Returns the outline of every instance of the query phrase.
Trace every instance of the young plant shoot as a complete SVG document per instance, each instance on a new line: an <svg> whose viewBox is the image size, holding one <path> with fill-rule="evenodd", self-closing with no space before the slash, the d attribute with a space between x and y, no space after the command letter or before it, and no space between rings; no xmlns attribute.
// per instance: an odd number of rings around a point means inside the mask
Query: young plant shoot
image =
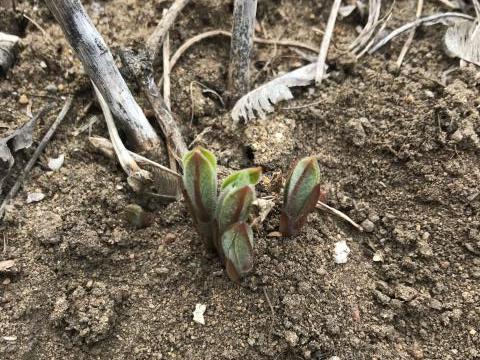
<svg viewBox="0 0 480 360"><path fill-rule="evenodd" d="M253 233L250 225L246 223L250 214L252 204L256 197L255 192L255 185L259 182L261 175L261 168L251 168L238 171L227 177L222 183L220 196L217 205L216 221L217 221L218 240L217 249L226 266L227 272L231 280L238 282L244 275L250 271L253 266Z"/></svg>
<svg viewBox="0 0 480 360"><path fill-rule="evenodd" d="M299 161L291 171L287 180L284 191L284 199L282 212L280 222L280 232L285 236L296 236L306 221L308 214L315 208L320 196L320 171L317 159L314 157L306 157Z"/></svg>
<svg viewBox="0 0 480 360"><path fill-rule="evenodd" d="M201 238L208 250L214 250L214 245L215 234L214 227L214 218L216 209L217 197L217 187L216 158L212 153L205 149L199 147L186 153L183 159L184 176L183 174L184 195L194 221L196 225Z"/></svg>
<svg viewBox="0 0 480 360"><path fill-rule="evenodd" d="M247 221L251 210L252 204L256 197L255 192L255 185L259 182L261 175L261 168L254 168L246 169L235 172L226 178L221 185L220 196L217 197L216 157L206 149L199 147L185 154L183 161L184 173L183 180L185 197L200 235L208 250L216 250L224 263L230 279L237 282L253 268L253 232Z"/></svg>

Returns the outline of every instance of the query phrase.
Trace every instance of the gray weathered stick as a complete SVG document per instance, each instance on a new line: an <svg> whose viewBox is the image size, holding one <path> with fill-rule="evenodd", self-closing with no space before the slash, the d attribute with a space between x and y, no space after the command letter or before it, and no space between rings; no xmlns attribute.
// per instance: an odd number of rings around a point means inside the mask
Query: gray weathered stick
<svg viewBox="0 0 480 360"><path fill-rule="evenodd" d="M66 37L80 59L86 72L98 88L113 114L117 118L129 137L137 148L143 151L154 151L160 147L160 139L131 94L115 63L111 52L89 18L79 0L45 0L46 4L61 26Z"/></svg>
<svg viewBox="0 0 480 360"><path fill-rule="evenodd" d="M249 69L251 52L253 44L253 39L257 4L257 0L235 0L234 4L233 19L233 26L231 42L230 57L230 62L228 72L228 82L227 87L232 101L244 95L250 90L250 73Z"/></svg>
<svg viewBox="0 0 480 360"><path fill-rule="evenodd" d="M20 38L17 36L1 32L0 33L0 75L5 75L8 71L13 65L15 61L18 49L18 45Z"/></svg>
<svg viewBox="0 0 480 360"><path fill-rule="evenodd" d="M40 142L34 153L26 165L24 169L18 178L15 183L6 196L0 206L0 219L3 217L5 209L9 202L15 197L26 178L45 148L57 129L60 124L65 118L71 108L73 102L73 98L69 97L67 100L58 116Z"/></svg>
<svg viewBox="0 0 480 360"><path fill-rule="evenodd" d="M177 123L169 109L167 107L163 98L160 93L159 89L154 81L153 72L150 61L142 58L131 51L123 50L120 54L123 63L129 70L136 79L143 91L152 107L159 125L165 137L168 150L169 156L174 158L177 162L181 163L181 159L188 149Z"/></svg>

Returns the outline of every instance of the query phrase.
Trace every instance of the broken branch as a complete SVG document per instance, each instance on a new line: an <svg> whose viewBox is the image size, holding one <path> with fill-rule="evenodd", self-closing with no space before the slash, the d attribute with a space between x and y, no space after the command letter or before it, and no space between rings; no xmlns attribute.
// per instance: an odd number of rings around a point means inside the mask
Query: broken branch
<svg viewBox="0 0 480 360"><path fill-rule="evenodd" d="M103 137L99 136L90 136L88 139L93 147L97 150L102 153L109 158L115 160L115 152L114 147L111 141ZM181 175L165 166L164 166L141 155L131 151L127 149L127 151L137 164L142 165L150 165L157 168L162 171L170 174L177 178L181 178Z"/></svg>
<svg viewBox="0 0 480 360"><path fill-rule="evenodd" d="M153 77L153 69L149 60L141 59L140 56L128 50L123 50L120 54L122 61L136 79L139 85L146 96L154 112L159 125L165 137L170 158L174 158L180 164L183 156L187 151L187 147L180 130L172 114L167 107L163 98L160 93L159 89L155 83Z"/></svg>
<svg viewBox="0 0 480 360"><path fill-rule="evenodd" d="M138 149L145 151L157 151L160 146L160 139L131 94L114 61L112 54L85 11L79 0L45 0L48 7L59 23L67 39L79 57L86 72L98 88L113 114L118 119L130 138Z"/></svg>

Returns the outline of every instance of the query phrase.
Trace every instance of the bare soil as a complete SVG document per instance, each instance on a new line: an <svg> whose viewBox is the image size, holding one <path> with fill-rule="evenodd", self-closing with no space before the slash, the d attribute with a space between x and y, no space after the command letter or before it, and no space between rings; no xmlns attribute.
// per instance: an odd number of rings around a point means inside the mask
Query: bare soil
<svg viewBox="0 0 480 360"><path fill-rule="evenodd" d="M448 58L442 50L443 25L419 29L400 73L393 66L405 37L399 38L381 52L353 64L341 51L355 36L355 27L363 23L357 15L338 21L329 58L331 76L318 88L295 90L296 100L280 104L275 114L236 129L218 98L198 85L197 81L222 94L225 89L229 39L221 37L206 40L189 50L172 73L172 105L186 139L208 147L217 154L221 165L230 170L252 165L264 166L265 178L259 187L259 196L275 195L277 205L256 232L256 262L254 271L239 286L229 281L216 257L206 254L182 202L163 205L132 195L120 166L89 148L87 131L76 133L99 109L95 102L85 115L84 108L94 97L82 68L43 2L18 0L17 8L36 21L45 32L11 12L1 8L0 30L20 33L23 41L18 63L0 83L0 130L2 134L24 124L29 106L34 114L47 104L55 103L58 111L67 95L76 94L74 109L47 148L0 227L0 261L13 259L16 265L0 272L0 359L327 359L335 355L342 359L480 359L480 155L479 73L472 67L458 68L458 60ZM337 218L320 211L311 215L303 233L293 240L270 236L278 228L280 176L294 159L311 154L319 156L328 203L366 226L369 231L362 233ZM113 51L145 42L169 1L84 1L86 8ZM298 40L318 47L322 36L312 28L324 29L331 3L308 0L259 1L257 37ZM187 5L171 32L173 49L195 34L217 28L230 29L232 1L200 0ZM306 62L290 48L256 45L252 73L256 85ZM144 229L134 229L123 219L126 206L135 203L152 213L153 223ZM396 1L390 29L415 17L415 1ZM347 264L334 264L333 247L338 240L346 240L352 251ZM65 165L57 172L46 171L47 158L65 154ZM15 170L7 183L7 190L32 151L17 153ZM197 303L206 304L205 325L193 322L192 313ZM54 111L36 127L36 144L55 117ZM38 203L26 204L27 192L42 191L47 197ZM426 2L424 14L447 11L440 2ZM90 127L93 135L108 135L102 120ZM147 113L150 109L134 84L130 86ZM444 77L445 70L457 69Z"/></svg>

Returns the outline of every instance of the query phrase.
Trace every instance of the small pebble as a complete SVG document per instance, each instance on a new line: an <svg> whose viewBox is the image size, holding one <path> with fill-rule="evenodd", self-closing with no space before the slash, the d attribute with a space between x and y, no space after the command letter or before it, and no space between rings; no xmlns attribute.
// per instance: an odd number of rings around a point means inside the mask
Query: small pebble
<svg viewBox="0 0 480 360"><path fill-rule="evenodd" d="M366 139L366 134L361 119L352 119L348 121L346 125L348 136L353 144L357 146L361 146L365 145Z"/></svg>
<svg viewBox="0 0 480 360"><path fill-rule="evenodd" d="M58 90L56 85L54 84L50 84L46 86L45 90L51 93L56 93L57 91Z"/></svg>
<svg viewBox="0 0 480 360"><path fill-rule="evenodd" d="M370 233L374 231L375 227L375 224L371 221L369 219L365 219L361 224L362 227L365 231Z"/></svg>
<svg viewBox="0 0 480 360"><path fill-rule="evenodd" d="M27 196L26 203L28 204L41 201L42 200L45 198L45 194L44 194L40 192L34 192L32 193L28 193Z"/></svg>
<svg viewBox="0 0 480 360"><path fill-rule="evenodd" d="M385 305L387 305L391 300L391 298L383 293L377 290L374 290L374 295L377 301L382 304Z"/></svg>
<svg viewBox="0 0 480 360"><path fill-rule="evenodd" d="M138 229L147 227L152 224L153 218L151 214L144 211L139 205L135 204L130 204L125 207L124 214L123 214L126 221L133 227Z"/></svg>
<svg viewBox="0 0 480 360"><path fill-rule="evenodd" d="M29 101L28 97L24 94L22 94L19 99L20 100L18 100L21 105L26 105L30 102Z"/></svg>
<svg viewBox="0 0 480 360"><path fill-rule="evenodd" d="M437 310L441 310L442 308L442 304L439 300L435 299L431 299L430 306L433 309Z"/></svg>
<svg viewBox="0 0 480 360"><path fill-rule="evenodd" d="M433 255L433 251L430 245L424 241L423 240L418 243L418 245L419 253L423 256L427 258L432 257Z"/></svg>
<svg viewBox="0 0 480 360"><path fill-rule="evenodd" d="M435 95L432 91L428 90L425 90L425 95L429 98L434 98L435 96Z"/></svg>
<svg viewBox="0 0 480 360"><path fill-rule="evenodd" d="M417 291L414 288L404 285L401 284L396 287L395 292L395 297L398 299L405 301L410 301L414 299L417 295Z"/></svg>
<svg viewBox="0 0 480 360"><path fill-rule="evenodd" d="M164 241L166 244L170 244L174 242L176 238L176 236L172 233L167 233L165 236Z"/></svg>
<svg viewBox="0 0 480 360"><path fill-rule="evenodd" d="M286 331L284 336L285 338L285 339L290 346L294 347L298 344L299 338L297 334L295 332L291 331Z"/></svg>

